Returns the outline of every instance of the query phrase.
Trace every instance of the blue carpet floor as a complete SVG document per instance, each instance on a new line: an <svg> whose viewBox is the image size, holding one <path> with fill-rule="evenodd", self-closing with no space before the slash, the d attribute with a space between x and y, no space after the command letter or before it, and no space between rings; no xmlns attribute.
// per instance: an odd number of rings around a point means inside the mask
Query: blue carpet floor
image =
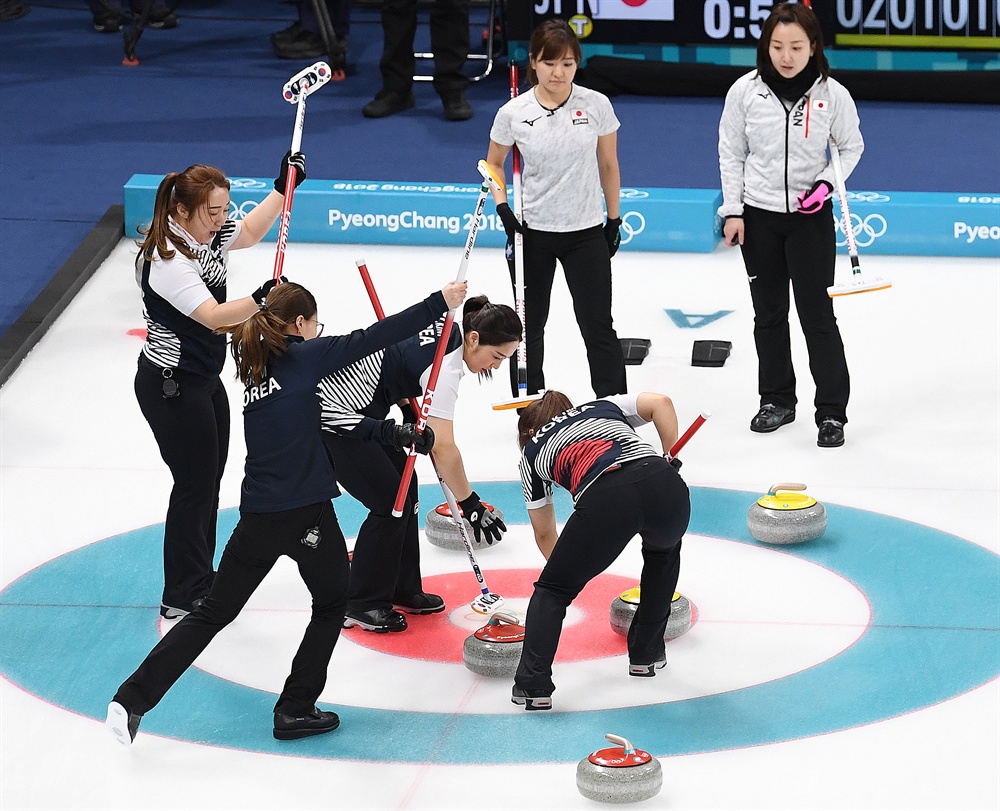
<svg viewBox="0 0 1000 811"><path fill-rule="evenodd" d="M193 0L179 4L180 26L170 31L146 31L138 46L139 67L122 67L122 36L96 33L83 0L33 3L27 17L0 24L0 144L0 335L18 318L108 208L122 202L122 187L133 173L166 173L196 162L213 163L232 175L270 177L289 143L295 111L281 99L281 86L305 64L277 59L267 37L294 20L294 5L280 0ZM377 13L367 8L352 11L348 79L326 87L309 102L303 142L311 178L468 182L485 153L493 114L509 95L505 60L500 60L491 76L471 86L468 94L477 114L468 122L446 122L430 84L418 84L416 109L384 120L364 120L359 109L380 87L381 30ZM856 189L1000 192L1000 166L996 146L1000 112L996 106L865 102L859 104L867 150L850 183ZM715 188L718 184L716 142L722 99L618 96L613 100L622 125L619 144L624 186ZM485 20L485 10L476 9L473 21Z"/></svg>

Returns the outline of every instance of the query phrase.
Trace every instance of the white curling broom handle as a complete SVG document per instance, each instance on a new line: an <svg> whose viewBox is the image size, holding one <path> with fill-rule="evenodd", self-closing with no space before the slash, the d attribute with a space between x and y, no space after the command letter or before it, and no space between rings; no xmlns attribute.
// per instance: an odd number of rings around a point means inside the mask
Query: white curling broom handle
<svg viewBox="0 0 1000 811"><path fill-rule="evenodd" d="M832 137L829 145L841 211L842 225L847 243L852 269L852 275L861 274L856 241L854 236L852 220L847 199L846 186L839 150Z"/></svg>
<svg viewBox="0 0 1000 811"><path fill-rule="evenodd" d="M515 295L516 312L522 323L521 339L517 349L517 396L522 399L527 397L526 332L524 277L523 233L515 231L513 243L514 251ZM512 148L513 193L514 201L513 212L517 221L523 225L522 213L521 170L521 156L516 144ZM515 99L518 94L518 65L510 64L510 96Z"/></svg>
<svg viewBox="0 0 1000 811"><path fill-rule="evenodd" d="M452 309L448 312L432 365L426 390L420 410L417 414L417 422L416 426L418 433L423 431L437 382L455 316L456 309ZM480 191L475 211L457 276L455 280L458 284L465 280L470 256L475 244L481 218L489 188L489 182L484 178ZM406 495L415 464L416 452L412 446L410 447L392 512L393 517L402 518Z"/></svg>

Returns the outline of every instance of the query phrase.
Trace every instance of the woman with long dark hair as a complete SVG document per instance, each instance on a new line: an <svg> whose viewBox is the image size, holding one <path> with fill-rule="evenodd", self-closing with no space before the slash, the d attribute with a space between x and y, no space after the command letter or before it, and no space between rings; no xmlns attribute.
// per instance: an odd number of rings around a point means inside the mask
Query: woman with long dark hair
<svg viewBox="0 0 1000 811"><path fill-rule="evenodd" d="M285 282L271 291L257 312L241 323L222 327L219 332L232 334L232 352L244 390L244 427L247 452L238 523L226 547L209 595L158 643L135 672L119 688L108 710L107 726L121 743L131 745L143 714L153 708L220 630L233 621L280 556L293 559L312 597L312 615L274 709L273 735L279 739L293 739L331 731L340 724L337 715L314 706L325 684L329 662L343 623L349 573L346 543L330 500L339 494L334 470L320 435L317 384L326 375L418 331L464 300L466 284L451 283L419 304L365 329L342 336L320 337L323 328L313 296L302 286Z"/></svg>
<svg viewBox="0 0 1000 811"><path fill-rule="evenodd" d="M395 422L386 419L393 404L400 404L404 414L409 415L408 398L420 398L425 390L444 319L426 330L327 377L321 384L323 438L334 461L340 483L370 511L359 532L353 554L350 593L344 625L380 633L404 631L408 624L402 613L425 614L443 611L446 605L440 596L423 592L419 560L419 523L416 475L412 477L402 518L391 516L406 457L393 438ZM500 539L507 526L483 506L468 480L460 450L455 441L453 423L460 382L466 370L487 377L515 352L521 335L521 321L510 306L493 304L484 295L467 299L463 310L462 329L452 328L427 420L427 430L433 438L434 458L439 473L454 495L477 540L484 536L488 544ZM376 439L381 445L363 440Z"/></svg>
<svg viewBox="0 0 1000 811"><path fill-rule="evenodd" d="M850 382L844 347L827 288L833 284L836 246L831 195L836 176L827 151L833 137L841 155L845 177L856 167L864 148L856 106L848 90L830 76L819 23L813 10L800 3L783 3L775 7L763 25L757 51L757 68L738 79L728 92L719 127L719 154L723 201L718 213L725 218L723 229L726 245L741 247L755 313L754 335L758 359L759 412L750 421L750 431L767 434L794 420L797 400L789 328L789 283L794 294L797 314L805 339L815 388L814 411L818 446L826 448L843 446Z"/></svg>

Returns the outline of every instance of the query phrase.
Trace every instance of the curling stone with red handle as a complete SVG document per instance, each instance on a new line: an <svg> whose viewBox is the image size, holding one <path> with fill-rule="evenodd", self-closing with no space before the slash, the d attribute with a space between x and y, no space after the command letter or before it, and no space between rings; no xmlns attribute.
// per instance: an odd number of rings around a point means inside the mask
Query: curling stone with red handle
<svg viewBox="0 0 1000 811"><path fill-rule="evenodd" d="M747 523L750 534L757 540L767 544L787 545L800 543L816 539L824 533L827 527L827 515L823 505L803 492L788 492L805 490L806 485L799 483L780 483L772 486L767 494L759 499L748 509Z"/></svg>
<svg viewBox="0 0 1000 811"><path fill-rule="evenodd" d="M453 520L447 503L442 503L428 513L425 522L425 534L429 543L439 547L459 551L467 551L460 530ZM466 521L466 528L469 539L475 551L491 546L484 540L477 541L470 527ZM503 514L499 509L484 502L484 506L503 521ZM495 546L502 538L493 542Z"/></svg>
<svg viewBox="0 0 1000 811"><path fill-rule="evenodd" d="M608 733L605 737L608 741L620 745L599 750L584 758L578 763L576 777L578 790L586 798L600 802L613 803L635 803L651 798L659 792L662 786L662 770L659 761L647 752L637 749L625 738Z"/></svg>
<svg viewBox="0 0 1000 811"><path fill-rule="evenodd" d="M612 628L615 632L626 637L640 599L640 586L624 591L613 601L610 608L610 620ZM692 622L692 606L688 598L678 592L674 592L671 604L671 611L667 624L664 639L669 640L680 636L690 629Z"/></svg>
<svg viewBox="0 0 1000 811"><path fill-rule="evenodd" d="M509 677L514 675L521 656L525 630L518 617L510 613L498 612L490 617L488 624L482 627L466 638L463 647L463 658L466 668L480 675L495 677Z"/></svg>

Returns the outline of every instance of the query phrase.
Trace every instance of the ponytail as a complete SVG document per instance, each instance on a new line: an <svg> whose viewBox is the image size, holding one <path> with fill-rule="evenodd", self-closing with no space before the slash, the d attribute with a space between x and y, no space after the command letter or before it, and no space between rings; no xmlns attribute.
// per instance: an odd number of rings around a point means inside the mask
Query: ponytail
<svg viewBox="0 0 1000 811"><path fill-rule="evenodd" d="M517 425L519 447L523 449L533 436L535 431L550 421L557 415L573 407L572 403L566 395L555 390L545 391L542 397L521 410Z"/></svg>
<svg viewBox="0 0 1000 811"><path fill-rule="evenodd" d="M237 367L236 377L246 386L256 386L261 384L266 376L269 363L285 352L287 330L301 314L306 319L313 319L317 312L315 297L306 289L295 282L285 282L274 288L259 309L244 322L219 328L216 333L232 335L231 352Z"/></svg>
<svg viewBox="0 0 1000 811"><path fill-rule="evenodd" d="M464 305L462 326L464 334L474 330L479 334L479 343L493 346L498 346L514 341L520 342L522 334L522 322L514 310L506 304L493 304L485 295L468 298Z"/></svg>

